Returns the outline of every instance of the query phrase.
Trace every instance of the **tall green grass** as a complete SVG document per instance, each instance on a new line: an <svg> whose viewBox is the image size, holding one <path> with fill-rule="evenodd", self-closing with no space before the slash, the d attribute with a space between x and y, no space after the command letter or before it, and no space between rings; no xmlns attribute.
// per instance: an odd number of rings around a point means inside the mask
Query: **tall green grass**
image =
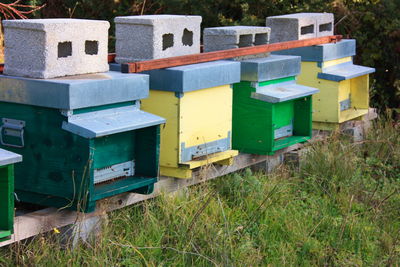
<svg viewBox="0 0 400 267"><path fill-rule="evenodd" d="M59 240L60 235L52 234L35 238L32 242L16 244L0 249L0 265L49 266L270 266L400 266L400 127L389 120L382 120L375 125L363 142L353 143L343 136L333 135L328 139L310 144L299 166L282 166L272 174L254 173L249 170L219 178L211 182L180 191L171 195L164 194L155 199L111 213L108 220L95 242L81 243L74 249L66 248Z"/></svg>

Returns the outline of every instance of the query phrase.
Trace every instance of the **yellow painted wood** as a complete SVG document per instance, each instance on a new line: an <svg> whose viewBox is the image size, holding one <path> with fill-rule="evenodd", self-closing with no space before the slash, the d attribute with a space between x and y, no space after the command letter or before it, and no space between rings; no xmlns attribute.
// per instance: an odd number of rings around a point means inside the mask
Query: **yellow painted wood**
<svg viewBox="0 0 400 267"><path fill-rule="evenodd" d="M186 147L190 147L229 137L227 132L231 132L232 126L232 90L230 85L225 85L221 86L188 92L180 99L180 131L179 135L180 145L183 141Z"/></svg>
<svg viewBox="0 0 400 267"><path fill-rule="evenodd" d="M314 121L313 120L313 124L312 128L318 130L331 131L335 131L339 129L340 125L339 123L322 122Z"/></svg>
<svg viewBox="0 0 400 267"><path fill-rule="evenodd" d="M313 121L330 122L338 122L340 109L338 104L339 90L339 83L332 81L318 79L317 74L322 71L318 66L316 62L302 62L302 70L300 74L297 79L298 83L304 85L317 88L321 91L313 95Z"/></svg>
<svg viewBox="0 0 400 267"><path fill-rule="evenodd" d="M160 166L160 175L164 176L173 177L177 178L188 179L192 177L193 171L190 169L186 167L170 167Z"/></svg>
<svg viewBox="0 0 400 267"><path fill-rule="evenodd" d="M179 167L173 168L175 167L170 167L160 166L160 173L162 176L166 176L178 178L187 179L192 178L193 171L197 168L203 167L211 164L226 165L232 165L234 162L234 157L238 155L238 151L233 150L226 151L217 153L209 155L203 159L194 160L180 164Z"/></svg>
<svg viewBox="0 0 400 267"><path fill-rule="evenodd" d="M364 115L368 113L369 101L369 75L365 75L351 79L338 82L320 79L316 76L322 71L317 62L302 62L302 68L301 73L298 77L298 83L304 85L318 88L321 91L313 96L313 129L330 130L337 128L334 124L336 124L351 120ZM339 64L352 61L351 57L344 58L328 61L322 63L322 67L330 67ZM340 102L348 98L351 97L352 108L344 111L340 111Z"/></svg>
<svg viewBox="0 0 400 267"><path fill-rule="evenodd" d="M221 165L226 165L226 164L225 160L230 159L238 155L238 151L236 150L230 150L222 152L221 152L208 155L205 157L201 159L194 160L186 162L181 164L182 166L186 166L191 169L197 168L206 165L213 163L218 163L222 161L225 161L220 164Z"/></svg>
<svg viewBox="0 0 400 267"><path fill-rule="evenodd" d="M190 178L192 173L191 169L197 168L209 164L219 162L222 164L227 164L231 163L234 156L238 155L238 151L232 150L211 154L198 159L186 162L182 162L180 155L183 142L186 148L200 145L218 140L227 138L232 129L232 90L229 84L216 87L187 92L180 95L170 92L154 90L150 90L149 98L142 100L142 110L158 115L162 117L166 118L166 125L161 127L160 156L160 171L161 175L181 178Z"/></svg>
<svg viewBox="0 0 400 267"><path fill-rule="evenodd" d="M322 63L322 67L324 68L329 67L340 64L348 62L352 62L352 57L344 57L346 58L342 58L333 60L326 61Z"/></svg>
<svg viewBox="0 0 400 267"><path fill-rule="evenodd" d="M368 113L368 109L357 109L353 108L351 109L345 110L340 113L340 118L339 123L340 123L355 119L359 117L367 114Z"/></svg>
<svg viewBox="0 0 400 267"><path fill-rule="evenodd" d="M160 165L168 167L178 167L179 151L179 142L178 138L179 122L178 118L179 114L179 98L176 97L174 92L159 91L155 90L150 90L150 94L148 98L141 100L141 109L148 112L158 115L166 119L166 124L161 126L160 135Z"/></svg>
<svg viewBox="0 0 400 267"><path fill-rule="evenodd" d="M369 107L369 75L363 75L350 80L351 81L352 95L352 100L353 104L359 108L368 109Z"/></svg>

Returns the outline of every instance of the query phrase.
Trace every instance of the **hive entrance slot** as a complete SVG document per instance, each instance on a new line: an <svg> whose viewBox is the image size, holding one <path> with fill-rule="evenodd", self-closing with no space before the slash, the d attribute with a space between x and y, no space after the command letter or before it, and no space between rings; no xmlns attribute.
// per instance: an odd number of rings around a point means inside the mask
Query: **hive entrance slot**
<svg viewBox="0 0 400 267"><path fill-rule="evenodd" d="M255 34L255 38L254 45L260 45L267 44L268 42L268 34L266 33L264 34Z"/></svg>
<svg viewBox="0 0 400 267"><path fill-rule="evenodd" d="M327 31L331 31L332 29L332 23L325 23L327 24L323 24L319 25L319 31L322 32Z"/></svg>
<svg viewBox="0 0 400 267"><path fill-rule="evenodd" d="M65 58L69 56L72 56L72 43L68 41L66 42L59 42L58 45L58 58Z"/></svg>
<svg viewBox="0 0 400 267"><path fill-rule="evenodd" d="M250 34L246 34L248 35L240 35L239 38L239 42L238 46L239 48L244 47L248 47L253 45L253 36Z"/></svg>
<svg viewBox="0 0 400 267"><path fill-rule="evenodd" d="M98 41L94 41L89 40L85 41L85 53L88 55L97 55L98 53Z"/></svg>
<svg viewBox="0 0 400 267"><path fill-rule="evenodd" d="M301 27L301 33L302 35L307 34L315 33L314 32L314 25L307 25L309 26L305 26Z"/></svg>
<svg viewBox="0 0 400 267"><path fill-rule="evenodd" d="M193 32L188 30L189 29L185 28L183 33L182 40L182 44L185 46L192 46L193 44Z"/></svg>
<svg viewBox="0 0 400 267"><path fill-rule="evenodd" d="M174 35L169 33L170 34L164 34L162 37L163 41L162 39L163 50L165 50L169 48L174 46Z"/></svg>

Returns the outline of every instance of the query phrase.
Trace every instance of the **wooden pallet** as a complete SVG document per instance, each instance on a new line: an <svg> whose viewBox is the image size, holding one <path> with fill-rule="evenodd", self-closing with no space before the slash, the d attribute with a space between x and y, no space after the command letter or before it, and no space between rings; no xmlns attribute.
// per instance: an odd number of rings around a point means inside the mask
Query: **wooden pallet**
<svg viewBox="0 0 400 267"><path fill-rule="evenodd" d="M126 193L98 201L96 211L88 214L79 213L74 211L64 210L60 211L54 208L47 208L40 210L31 212L15 217L14 228L14 232L11 239L0 243L0 247L35 236L42 233L48 232L56 228L60 228L66 226L98 216L108 212L129 206L157 196L162 192L170 193L194 185L202 183L215 178L220 177L257 164L278 164L283 162L283 155L292 150L298 149L302 145L298 144L282 150L271 156L266 156L246 154L241 154L236 157L232 165L220 165L212 164L194 171L191 179L182 179L165 177L161 177L159 182L155 184L155 189L153 194L149 195L144 195L132 193Z"/></svg>
<svg viewBox="0 0 400 267"><path fill-rule="evenodd" d="M191 179L182 179L165 177L161 177L159 182L156 183L154 193L150 195L143 195L131 193L126 193L102 200L98 201L98 206L95 212L87 214L79 213L74 211L64 210L59 211L54 208L47 208L23 214L15 217L14 228L14 232L11 239L0 243L0 247L32 237L50 231L54 229L89 221L94 218L100 217L108 212L130 206L155 197L162 192L169 193L178 191L183 188L198 184L250 167L257 170L271 171L277 166L291 159L301 157L301 149L305 146L301 144L297 144L276 152L274 156L266 156L247 154L239 154L234 160L233 165L220 165L212 164L194 171ZM361 119L347 122L341 126L341 131L347 134L352 134L356 142L360 137L357 133L363 132L369 127L371 123L377 116L374 109L370 109L370 113ZM324 131L315 131L314 136L311 142L325 137L332 132Z"/></svg>

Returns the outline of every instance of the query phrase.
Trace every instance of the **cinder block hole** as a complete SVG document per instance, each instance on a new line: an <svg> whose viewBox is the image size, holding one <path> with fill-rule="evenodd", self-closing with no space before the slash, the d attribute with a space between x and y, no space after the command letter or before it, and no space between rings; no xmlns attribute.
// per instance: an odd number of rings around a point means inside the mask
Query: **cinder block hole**
<svg viewBox="0 0 400 267"><path fill-rule="evenodd" d="M255 34L255 38L254 45L258 45L267 44L268 42L268 34L266 33L264 34Z"/></svg>
<svg viewBox="0 0 400 267"><path fill-rule="evenodd" d="M163 50L165 50L169 48L174 46L174 35L172 34L164 34L162 37L163 41L162 39L163 45Z"/></svg>
<svg viewBox="0 0 400 267"><path fill-rule="evenodd" d="M65 58L69 56L72 56L72 42L66 41L68 42L59 42L58 45L58 58Z"/></svg>
<svg viewBox="0 0 400 267"><path fill-rule="evenodd" d="M182 41L183 45L186 46L192 46L193 44L193 31L189 31L186 27L183 32Z"/></svg>
<svg viewBox="0 0 400 267"><path fill-rule="evenodd" d="M313 24L311 25L301 27L301 35L314 33L314 26Z"/></svg>
<svg viewBox="0 0 400 267"><path fill-rule="evenodd" d="M244 47L248 47L253 45L253 39L252 34L248 34L246 35L240 35L239 38L239 42L238 46L239 48Z"/></svg>
<svg viewBox="0 0 400 267"><path fill-rule="evenodd" d="M319 32L330 31L332 30L332 24L331 22L329 23L319 25Z"/></svg>
<svg viewBox="0 0 400 267"><path fill-rule="evenodd" d="M97 55L98 53L98 41L96 41L86 40L85 43L85 53L88 55Z"/></svg>

